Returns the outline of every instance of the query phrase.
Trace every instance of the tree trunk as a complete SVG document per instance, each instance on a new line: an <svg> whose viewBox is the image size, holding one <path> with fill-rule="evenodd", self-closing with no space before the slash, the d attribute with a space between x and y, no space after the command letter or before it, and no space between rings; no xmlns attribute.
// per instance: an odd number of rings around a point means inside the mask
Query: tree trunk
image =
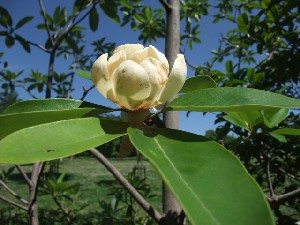
<svg viewBox="0 0 300 225"><path fill-rule="evenodd" d="M168 0L165 5L167 14L166 23L167 30L166 31L165 50L166 58L168 59L170 70L171 71L175 60L179 52L180 42L180 4L179 0ZM163 224L172 225L176 225L183 224L184 218L181 208L177 201L165 183L163 183L163 209L165 216ZM166 127L168 128L179 129L179 113L174 111L164 113L164 122Z"/></svg>

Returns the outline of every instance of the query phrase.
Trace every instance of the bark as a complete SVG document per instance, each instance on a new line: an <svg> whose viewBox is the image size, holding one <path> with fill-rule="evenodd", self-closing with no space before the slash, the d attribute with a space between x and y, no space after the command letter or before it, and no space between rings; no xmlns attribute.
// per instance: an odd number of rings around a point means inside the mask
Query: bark
<svg viewBox="0 0 300 225"><path fill-rule="evenodd" d="M39 225L38 210L37 196L38 188L38 184L41 173L44 167L44 163L35 163L32 168L31 180L31 184L29 186L29 202L28 211L30 222L31 225Z"/></svg>
<svg viewBox="0 0 300 225"><path fill-rule="evenodd" d="M179 53L180 41L180 4L179 0L170 0L166 1L162 1L162 2L166 9L167 14L166 23L167 28L166 32L165 51L166 58L168 59L169 65L171 70L178 53ZM164 220L164 224L172 225L176 225L183 224L184 218L181 207L180 206L172 193L165 183L163 183L163 209L165 216ZM179 129L179 113L174 111L164 113L164 122L166 127L168 128Z"/></svg>

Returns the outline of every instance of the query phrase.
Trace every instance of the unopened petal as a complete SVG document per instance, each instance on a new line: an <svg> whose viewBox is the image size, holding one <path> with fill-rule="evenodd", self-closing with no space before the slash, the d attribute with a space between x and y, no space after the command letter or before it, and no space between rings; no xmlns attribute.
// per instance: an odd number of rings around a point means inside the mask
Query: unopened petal
<svg viewBox="0 0 300 225"><path fill-rule="evenodd" d="M163 90L162 91L158 101L159 104L165 103L168 100L172 98L179 92L183 85L186 79L187 72L187 68L185 60L184 55L180 54L178 54L176 59L175 61L167 82Z"/></svg>
<svg viewBox="0 0 300 225"><path fill-rule="evenodd" d="M151 86L151 90L150 95L143 103L141 107L142 108L151 108L157 100L160 93L162 89L165 85L168 78L167 79L167 74L165 73L164 66L160 61L154 58L150 57L141 62L140 65L144 68L147 73L148 74Z"/></svg>
<svg viewBox="0 0 300 225"><path fill-rule="evenodd" d="M112 93L112 87L108 73L107 66L107 58L108 54L103 54L96 60L92 67L92 79L96 87L102 95L106 98L108 98L113 101L115 100L114 96Z"/></svg>
<svg viewBox="0 0 300 225"><path fill-rule="evenodd" d="M127 59L129 59L133 56L132 55L141 50L144 48L143 45L139 44L124 44L126 45L122 45L116 48L113 52L113 54L114 54L120 51L124 51L126 54Z"/></svg>
<svg viewBox="0 0 300 225"><path fill-rule="evenodd" d="M114 73L114 78L113 83L114 87L114 91L118 100L124 104L123 106L128 109L134 107L135 109L140 101L140 104L146 99L150 96L150 90L151 92L149 76L146 71L140 65L135 62L130 60L127 60L121 63Z"/></svg>
<svg viewBox="0 0 300 225"><path fill-rule="evenodd" d="M114 71L115 71L120 64L126 60L126 55L125 51L121 50L121 51L115 53L108 59L107 64L107 68L109 77L113 76Z"/></svg>
<svg viewBox="0 0 300 225"><path fill-rule="evenodd" d="M170 73L169 72L169 65L167 60L164 54L158 51L155 47L150 45L151 46L147 47L133 55L130 59L138 63L140 63L147 58L151 57L160 61L162 64L166 74Z"/></svg>

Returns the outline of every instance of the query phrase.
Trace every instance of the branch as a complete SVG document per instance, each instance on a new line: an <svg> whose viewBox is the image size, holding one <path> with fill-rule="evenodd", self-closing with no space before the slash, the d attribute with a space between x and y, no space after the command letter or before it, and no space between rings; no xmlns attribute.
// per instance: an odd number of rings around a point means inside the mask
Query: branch
<svg viewBox="0 0 300 225"><path fill-rule="evenodd" d="M160 0L158 1L162 4L166 11L170 11L172 8L170 4L165 0Z"/></svg>
<svg viewBox="0 0 300 225"><path fill-rule="evenodd" d="M17 199L23 203L26 204L28 204L28 201L24 199L19 195L16 193L10 188L1 180L0 181L0 185L12 195Z"/></svg>
<svg viewBox="0 0 300 225"><path fill-rule="evenodd" d="M14 36L8 33L6 33L2 36L6 36L11 38L15 40L21 41L25 42L24 41L29 44L38 48L45 52L49 53L49 50L47 49L43 46L28 40L23 38L24 39L19 38L19 34L18 36Z"/></svg>
<svg viewBox="0 0 300 225"><path fill-rule="evenodd" d="M98 160L102 165L104 165L107 170L112 173L112 174L121 184L129 193L136 201L147 213L150 217L154 219L158 224L161 224L161 221L162 217L159 212L156 211L136 190L128 181L128 180L124 178L120 172L96 149L91 149L90 151Z"/></svg>
<svg viewBox="0 0 300 225"><path fill-rule="evenodd" d="M68 224L72 224L71 217L70 219L69 213L67 209L63 208L62 204L60 203L56 197L53 197L53 198L55 202L58 206L65 216Z"/></svg>
<svg viewBox="0 0 300 225"><path fill-rule="evenodd" d="M15 87L20 87L24 89L26 92L27 90L27 92L32 98L37 99L37 97L29 90L27 89L29 88L25 88L27 87L23 84L16 84Z"/></svg>
<svg viewBox="0 0 300 225"><path fill-rule="evenodd" d="M288 172L281 168L278 168L279 171L283 173L287 176L293 179L300 181L300 178L295 176L295 175L292 174Z"/></svg>
<svg viewBox="0 0 300 225"><path fill-rule="evenodd" d="M272 199L274 196L276 196L274 192L274 191L271 179L270 166L270 164L268 160L267 160L266 164L266 168L267 176L268 184L271 196Z"/></svg>
<svg viewBox="0 0 300 225"><path fill-rule="evenodd" d="M82 89L83 87L83 94L81 98L81 100L83 100L89 92L90 91L96 86L92 85L91 87L87 89L83 86Z"/></svg>
<svg viewBox="0 0 300 225"><path fill-rule="evenodd" d="M67 27L66 29L61 35L55 43L55 46L54 44L53 49L56 49L61 43L71 30L78 24L82 21L90 14L93 9L94 7L95 9L96 3L98 1L92 1L93 4L90 10L79 19L75 22L76 19L78 15L75 15L71 22L70 23Z"/></svg>
<svg viewBox="0 0 300 225"><path fill-rule="evenodd" d="M39 4L42 14L44 20L44 24L45 24L48 36L51 42L52 46L54 45L54 41L51 35L49 25L47 21L46 16L45 8L44 8L42 0L39 0Z"/></svg>
<svg viewBox="0 0 300 225"><path fill-rule="evenodd" d="M17 169L21 174L27 183L29 187L32 186L32 182L31 181L24 171L21 167L22 166L16 165L15 166Z"/></svg>
<svg viewBox="0 0 300 225"><path fill-rule="evenodd" d="M20 204L16 203L11 200L4 197L5 196L0 195L0 199L10 204L19 208L23 210L28 211L28 209L24 206Z"/></svg>
<svg viewBox="0 0 300 225"><path fill-rule="evenodd" d="M300 188L298 189L285 194L277 196L276 195L270 198L268 198L269 203L271 207L271 208L275 208L279 205L292 200L298 197L300 197Z"/></svg>

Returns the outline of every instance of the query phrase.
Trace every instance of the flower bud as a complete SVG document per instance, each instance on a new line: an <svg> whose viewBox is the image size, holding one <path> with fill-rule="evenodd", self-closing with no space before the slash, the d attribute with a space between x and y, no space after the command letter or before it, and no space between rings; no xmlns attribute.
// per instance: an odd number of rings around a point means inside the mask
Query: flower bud
<svg viewBox="0 0 300 225"><path fill-rule="evenodd" d="M187 69L184 57L182 54L178 54L171 71L169 75L169 65L167 60L163 53L159 52L153 45L145 48L140 44L126 44L120 46L115 49L112 56L108 59L108 54L101 55L94 63L92 69L92 79L95 85L102 95L117 104L121 107L131 111L153 108L163 104L169 99L173 98L179 91L182 87L185 81L187 73Z"/></svg>

